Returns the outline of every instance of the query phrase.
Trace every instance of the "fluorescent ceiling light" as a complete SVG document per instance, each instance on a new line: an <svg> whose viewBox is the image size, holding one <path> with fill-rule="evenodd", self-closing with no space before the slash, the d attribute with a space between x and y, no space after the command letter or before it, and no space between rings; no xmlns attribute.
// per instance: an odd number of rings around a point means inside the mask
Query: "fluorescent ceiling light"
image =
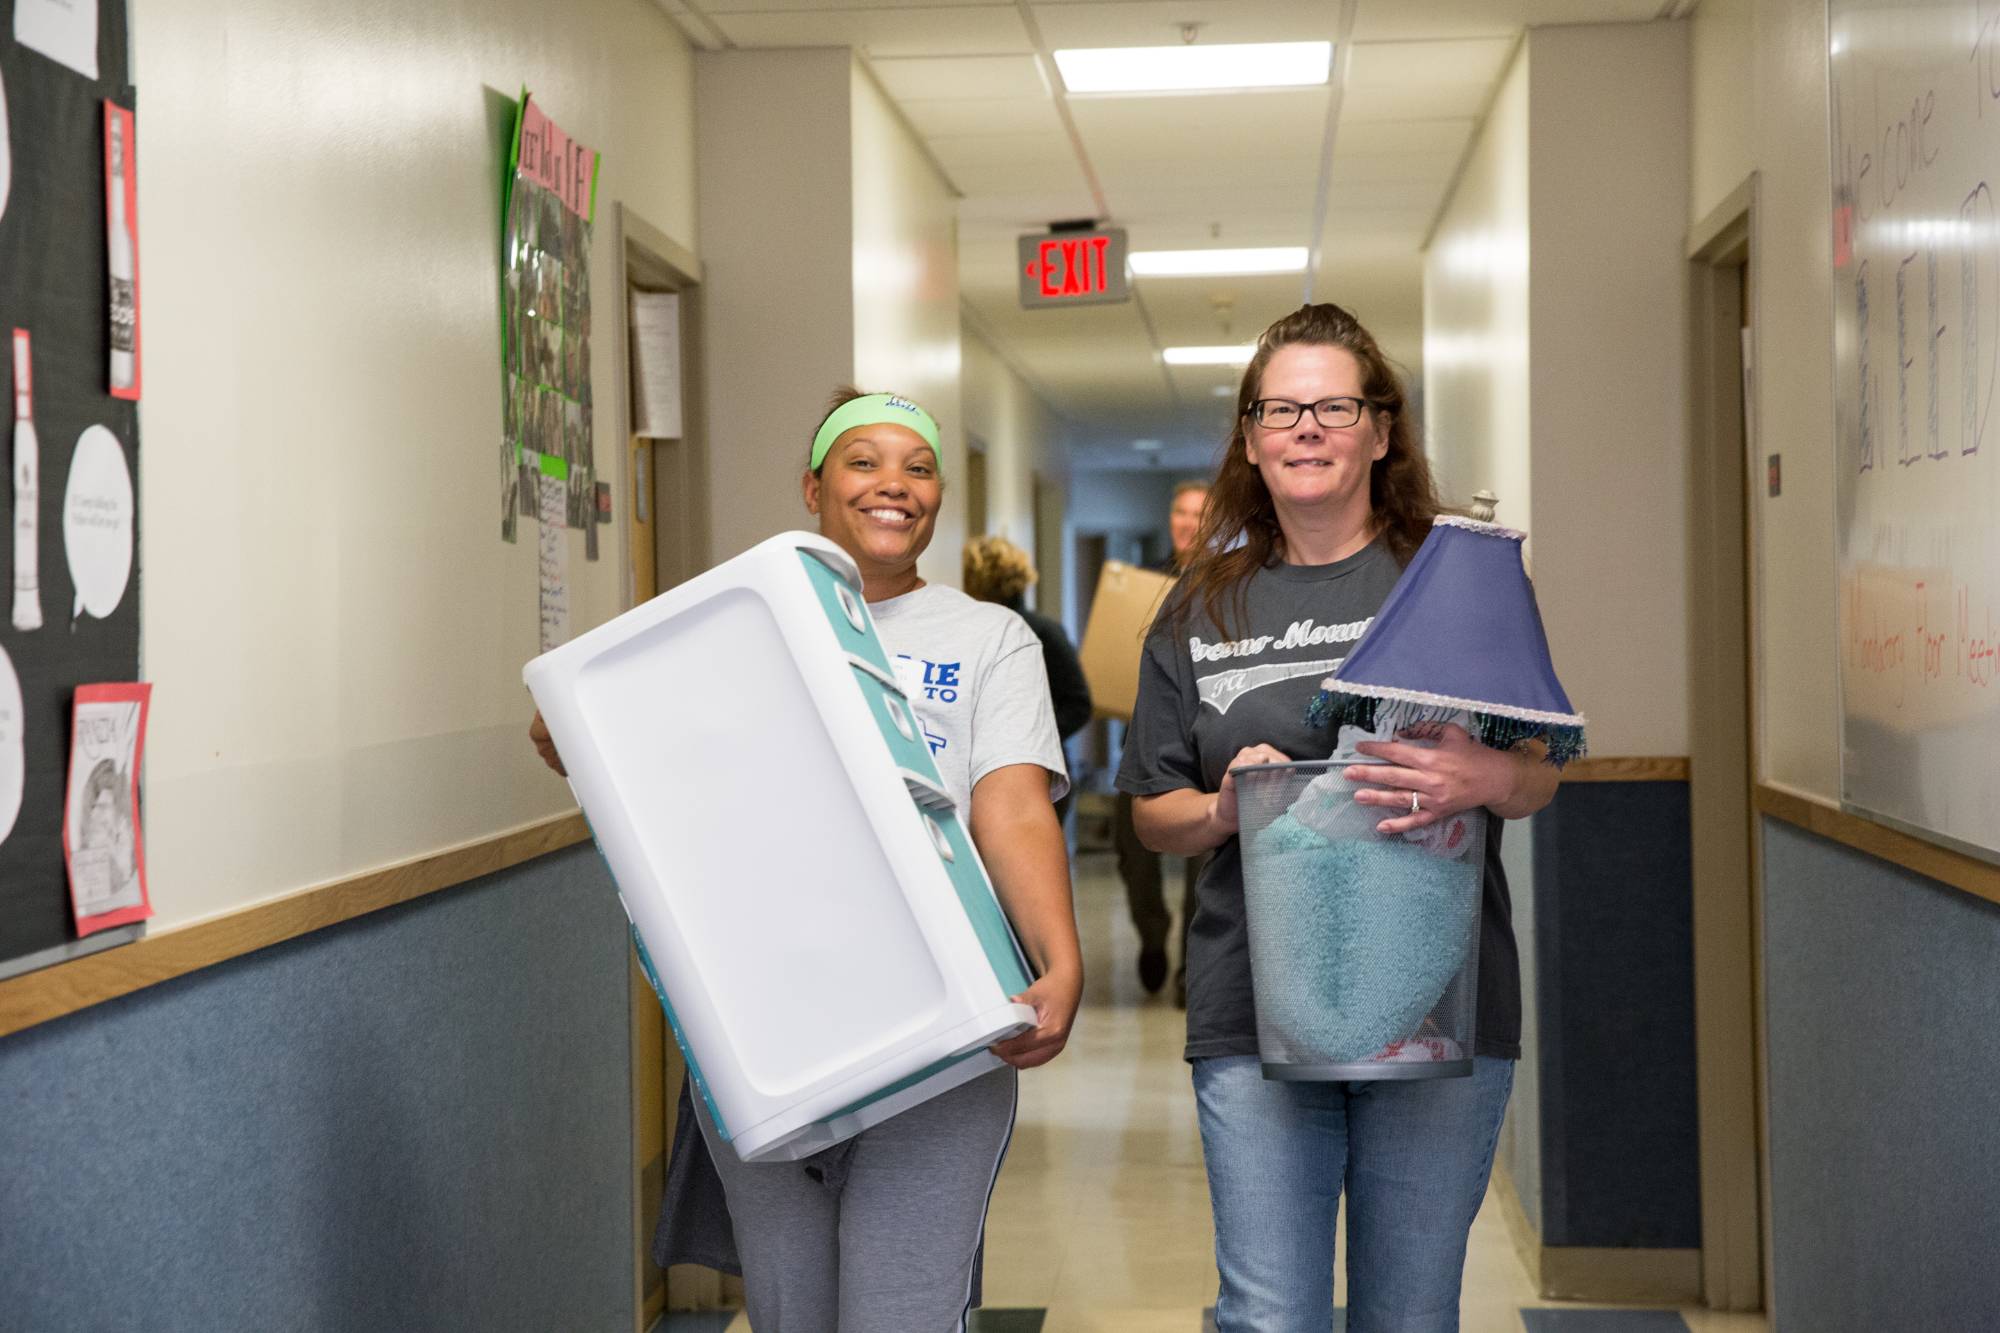
<svg viewBox="0 0 2000 1333"><path fill-rule="evenodd" d="M1190 276L1227 276L1298 273L1305 271L1308 259L1307 247L1296 247L1138 251L1127 255L1131 273L1145 277Z"/></svg>
<svg viewBox="0 0 2000 1333"><path fill-rule="evenodd" d="M1218 346L1193 346L1171 347L1163 349L1162 356L1166 364L1178 366L1246 366L1255 352L1255 343L1249 344Z"/></svg>
<svg viewBox="0 0 2000 1333"><path fill-rule="evenodd" d="M1215 385L1211 391L1212 396L1220 398L1233 397L1238 390L1229 384Z"/></svg>
<svg viewBox="0 0 2000 1333"><path fill-rule="evenodd" d="M1156 452L1164 449L1164 442L1156 439L1138 439L1131 442L1131 448L1137 451L1146 452Z"/></svg>
<svg viewBox="0 0 2000 1333"><path fill-rule="evenodd" d="M1308 42L1108 48L1055 50L1054 57L1069 93L1153 93L1326 85L1333 51L1329 41Z"/></svg>

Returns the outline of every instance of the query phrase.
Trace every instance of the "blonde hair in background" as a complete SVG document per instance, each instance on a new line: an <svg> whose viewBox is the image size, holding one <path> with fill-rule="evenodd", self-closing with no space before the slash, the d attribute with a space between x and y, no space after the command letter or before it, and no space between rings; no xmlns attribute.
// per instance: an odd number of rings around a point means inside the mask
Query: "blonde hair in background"
<svg viewBox="0 0 2000 1333"><path fill-rule="evenodd" d="M1020 597L1038 577L1027 554L1003 536L987 535L968 540L963 553L963 591L978 600L1005 603Z"/></svg>

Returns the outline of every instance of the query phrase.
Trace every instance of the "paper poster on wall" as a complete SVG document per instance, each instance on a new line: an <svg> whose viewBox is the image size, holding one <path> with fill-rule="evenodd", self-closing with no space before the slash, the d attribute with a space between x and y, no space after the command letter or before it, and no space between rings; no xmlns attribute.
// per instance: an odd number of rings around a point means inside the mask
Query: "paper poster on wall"
<svg viewBox="0 0 2000 1333"><path fill-rule="evenodd" d="M557 521L568 527L589 529L594 513L595 462L592 425L590 259L595 190L600 155L570 139L524 91L516 127L503 212L503 380L506 396L501 466L502 538L513 542L521 516L546 522L540 502L544 459L559 462L565 497ZM598 559L595 541L586 540L586 558Z"/></svg>
<svg viewBox="0 0 2000 1333"><path fill-rule="evenodd" d="M543 471L536 476L539 510L538 564L539 568L539 651L546 652L567 642L569 635L569 596L567 582L568 537L564 517L567 495L566 479Z"/></svg>
<svg viewBox="0 0 2000 1333"><path fill-rule="evenodd" d="M66 555L76 597L71 620L79 620L86 613L101 620L110 616L122 600L129 582L134 546L134 490L124 453L115 435L103 425L91 425L80 436L71 461L62 512Z"/></svg>
<svg viewBox="0 0 2000 1333"><path fill-rule="evenodd" d="M98 51L98 0L16 0L14 15L14 35L17 41L65 65L93 81L99 78Z"/></svg>
<svg viewBox="0 0 2000 1333"><path fill-rule="evenodd" d="M39 583L39 444L33 420L31 339L28 331L16 328L12 339L15 415L12 437L13 523L13 596L11 622L16 631L33 631L42 625Z"/></svg>
<svg viewBox="0 0 2000 1333"><path fill-rule="evenodd" d="M136 124L132 111L104 101L107 268L109 300L109 391L111 396L136 401L140 396L140 345L139 290L136 239Z"/></svg>
<svg viewBox="0 0 2000 1333"><path fill-rule="evenodd" d="M25 724L23 699L18 676L4 648L0 648L0 844L4 844L14 828L21 806L25 783Z"/></svg>
<svg viewBox="0 0 2000 1333"><path fill-rule="evenodd" d="M146 883L138 795L138 782L151 685L123 683L79 686L75 692L71 751L63 829L63 844L78 935L146 919L152 914Z"/></svg>
<svg viewBox="0 0 2000 1333"><path fill-rule="evenodd" d="M647 438L678 439L682 436L680 299L677 293L633 291L630 297L630 319L634 434Z"/></svg>

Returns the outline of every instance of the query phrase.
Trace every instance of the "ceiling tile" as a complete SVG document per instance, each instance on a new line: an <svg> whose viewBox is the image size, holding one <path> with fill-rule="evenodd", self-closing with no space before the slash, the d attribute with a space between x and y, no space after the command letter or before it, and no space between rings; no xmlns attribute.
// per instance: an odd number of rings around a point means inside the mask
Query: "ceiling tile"
<svg viewBox="0 0 2000 1333"><path fill-rule="evenodd" d="M1297 201L1308 214L1319 171L1318 153L1285 157L1249 157L1215 156L1196 165L1169 157L1099 159L1096 164L1101 181L1115 206L1123 201L1127 192L1145 192L1164 186L1207 196L1222 195L1227 202L1273 198Z"/></svg>
<svg viewBox="0 0 2000 1333"><path fill-rule="evenodd" d="M915 57L873 59L870 65L890 95L900 100L934 99L953 100L1006 98L1044 99L1050 94L1036 59L1027 55L1005 56Z"/></svg>
<svg viewBox="0 0 2000 1333"><path fill-rule="evenodd" d="M1207 242L1197 239L1190 244L1244 245L1305 243L1312 216L1316 174L1303 175L1297 187L1285 192L1265 190L1231 192L1207 187L1198 181L1165 180L1145 187L1126 185L1108 194L1114 217L1133 226L1135 235L1145 231L1147 248L1167 248L1167 242L1155 239L1154 224L1172 224L1176 232L1191 225L1211 230ZM1220 223L1220 236L1212 231Z"/></svg>
<svg viewBox="0 0 2000 1333"><path fill-rule="evenodd" d="M713 14L711 19L735 44L745 47L851 46L869 57L953 56L1032 53L1033 48L1013 7L959 7L838 10L781 13L769 11Z"/></svg>
<svg viewBox="0 0 2000 1333"><path fill-rule="evenodd" d="M1371 121L1405 121L1429 118L1475 118L1485 106L1489 89L1471 84L1434 84L1430 85L1385 85L1373 88L1355 88L1343 99L1342 124L1353 124Z"/></svg>
<svg viewBox="0 0 2000 1333"><path fill-rule="evenodd" d="M1319 151L1326 119L1327 92L1323 88L1224 94L1145 97L1076 97L1068 102L1088 152L1095 158L1108 160L1122 153L1155 157L1164 143L1181 151L1193 167L1210 154L1296 150Z"/></svg>
<svg viewBox="0 0 2000 1333"><path fill-rule="evenodd" d="M1164 197L1177 207L1169 211L1135 211L1118 215L1117 221L1129 228L1131 249L1189 249L1213 247L1254 247L1305 244L1310 212L1297 208L1273 210L1240 200L1217 199L1213 194ZM1123 191L1119 196L1126 199L1131 192Z"/></svg>
<svg viewBox="0 0 2000 1333"><path fill-rule="evenodd" d="M1512 35L1525 27L1575 23L1642 22L1654 20L1660 10L1660 0L1427 0L1419 5L1403 0L1360 0L1354 36L1357 41L1422 38L1453 38Z"/></svg>
<svg viewBox="0 0 2000 1333"><path fill-rule="evenodd" d="M1489 88L1498 83L1514 44L1511 38L1495 39L1368 43L1358 43L1353 50L1348 91L1387 85L1474 84Z"/></svg>
<svg viewBox="0 0 2000 1333"><path fill-rule="evenodd" d="M1401 182L1426 182L1441 188L1450 180L1460 158L1458 153L1418 154L1344 154L1336 151L1333 180L1336 189Z"/></svg>
<svg viewBox="0 0 2000 1333"><path fill-rule="evenodd" d="M1182 24L1198 23L1197 42L1204 45L1334 39L1337 26L1337 6L1285 0L1122 0L1110 3L1081 0L1073 3L1036 3L1033 8L1038 26L1050 48L1180 45Z"/></svg>
<svg viewBox="0 0 2000 1333"><path fill-rule="evenodd" d="M931 152L946 168L1038 162L1053 166L1059 164L1075 169L1074 153L1068 138L1057 129L1048 129L1036 132L947 135L931 136L928 141Z"/></svg>
<svg viewBox="0 0 2000 1333"><path fill-rule="evenodd" d="M1012 0L694 0L695 6L712 15L751 13L772 13L798 15L878 9L907 10L939 7L1013 9Z"/></svg>
<svg viewBox="0 0 2000 1333"><path fill-rule="evenodd" d="M1073 157L1064 157L1053 162L1042 160L1023 160L947 166L947 170L962 195L973 197L1037 194L1045 192L1073 193L1085 200L1089 198L1087 183Z"/></svg>
<svg viewBox="0 0 2000 1333"><path fill-rule="evenodd" d="M1432 119L1398 122L1354 122L1344 116L1336 134L1336 156L1351 154L1446 154L1455 158L1461 154L1477 123L1474 117Z"/></svg>
<svg viewBox="0 0 2000 1333"><path fill-rule="evenodd" d="M985 98L958 100L920 99L899 99L899 104L917 130L928 137L1019 133L1037 131L1062 133L1061 121L1052 99L1043 95L1036 98Z"/></svg>
<svg viewBox="0 0 2000 1333"><path fill-rule="evenodd" d="M1038 230L1051 222L1089 217L1094 214L1095 204L1087 189L1038 188L1017 193L965 197L959 201L959 217L962 224L987 223L1003 225L1024 232Z"/></svg>
<svg viewBox="0 0 2000 1333"><path fill-rule="evenodd" d="M1357 45L1342 108L1343 122L1377 120L1466 119L1479 117L1501 77L1512 43L1505 40L1386 43Z"/></svg>

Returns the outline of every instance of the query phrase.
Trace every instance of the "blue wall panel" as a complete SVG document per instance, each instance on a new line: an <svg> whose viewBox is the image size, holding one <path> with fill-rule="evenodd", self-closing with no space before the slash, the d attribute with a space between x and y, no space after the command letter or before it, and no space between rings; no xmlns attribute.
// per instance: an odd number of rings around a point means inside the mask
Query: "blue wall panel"
<svg viewBox="0 0 2000 1333"><path fill-rule="evenodd" d="M151 1330L619 1329L632 1327L628 935L601 864L588 845L244 957L0 1041L0 1321L9 1331L141 1327Z"/></svg>
<svg viewBox="0 0 2000 1333"><path fill-rule="evenodd" d="M2000 1328L2000 907L1776 821L1764 821L1765 981L1767 1004L1774 1269L1773 1310L1781 1333L1839 1333L1894 1329L1954 1331Z"/></svg>
<svg viewBox="0 0 2000 1333"><path fill-rule="evenodd" d="M1549 1246L1691 1248L1700 1246L1699 1151L1695 1081L1690 833L1687 784L1675 782L1567 783L1535 820L1533 864L1536 1055L1539 1075L1541 1238Z"/></svg>

